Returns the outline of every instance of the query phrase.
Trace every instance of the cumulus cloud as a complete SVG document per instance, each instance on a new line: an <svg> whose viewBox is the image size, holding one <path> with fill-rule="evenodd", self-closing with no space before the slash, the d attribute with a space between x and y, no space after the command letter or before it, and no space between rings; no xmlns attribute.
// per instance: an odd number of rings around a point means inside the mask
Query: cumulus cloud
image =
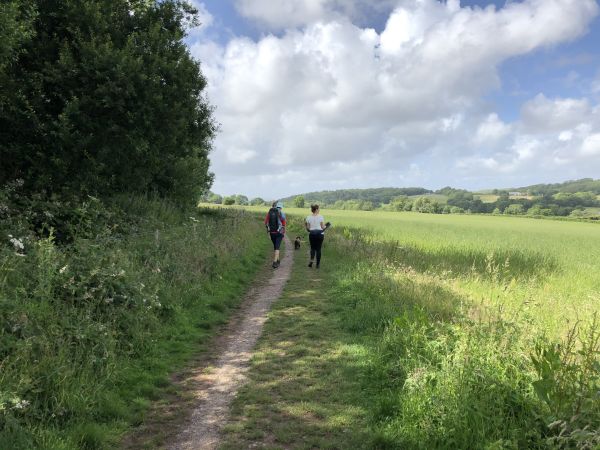
<svg viewBox="0 0 600 450"><path fill-rule="evenodd" d="M523 105L521 118L516 121L507 137L513 143L507 147L497 146L486 156L482 155L481 149L474 155L458 159L455 167L464 175L477 173L481 176L492 177L497 173L514 174L537 173L553 177L557 179L576 178L580 170L584 168L590 173L598 173L600 169L600 106L590 107L588 99L559 98L551 99L539 95Z"/></svg>
<svg viewBox="0 0 600 450"><path fill-rule="evenodd" d="M481 96L500 85L498 68L506 59L580 37L599 10L595 0L527 0L521 3L508 3L503 9L461 7L458 0L402 0L391 13L382 32L355 24L349 11L365 6L363 1L346 2L346 10L333 0L238 1L237 6L246 15L278 27L290 27L280 35L267 35L257 41L237 37L224 46L206 42L192 46L192 52L201 59L209 84L209 96L222 127L211 158L217 178L215 189L225 192L243 191L268 196L270 174L277 173L290 182L284 189L293 194L295 183L306 192L306 180L315 179L310 188L351 187L368 183L398 185L407 182L423 185L447 174L449 165L474 176L482 175L481 169L509 172L531 165L540 154L551 153L544 161L561 156L560 145L578 146L581 154L595 154L595 141L583 148L583 142L597 126L590 123L587 133L580 128L595 110L587 99L548 99L542 93L523 106L519 123L507 124L486 108Z"/></svg>
<svg viewBox="0 0 600 450"><path fill-rule="evenodd" d="M478 127L474 139L474 144L479 145L491 142L495 142L507 136L511 131L511 126L502 122L496 113L491 113Z"/></svg>
<svg viewBox="0 0 600 450"><path fill-rule="evenodd" d="M523 124L526 129L532 131L558 131L570 128L585 121L590 115L591 111L591 107L587 99L563 99L551 100L547 98L541 93L532 100L524 104L522 108L522 114Z"/></svg>
<svg viewBox="0 0 600 450"><path fill-rule="evenodd" d="M582 145L582 154L590 156L600 156L600 133L596 133L586 137Z"/></svg>

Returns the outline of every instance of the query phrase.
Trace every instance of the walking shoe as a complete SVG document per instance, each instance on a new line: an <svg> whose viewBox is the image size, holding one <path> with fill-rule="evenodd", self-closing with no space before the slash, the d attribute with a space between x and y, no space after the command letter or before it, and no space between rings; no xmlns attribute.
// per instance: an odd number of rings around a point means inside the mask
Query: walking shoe
<svg viewBox="0 0 600 450"><path fill-rule="evenodd" d="M280 262L278 259L276 262L276 267L278 268L280 266Z"/></svg>
<svg viewBox="0 0 600 450"><path fill-rule="evenodd" d="M308 265L309 268L312 268L313 264L313 263L311 260Z"/></svg>
<svg viewBox="0 0 600 450"><path fill-rule="evenodd" d="M320 269L320 264L317 264L316 267L316 269Z"/></svg>
<svg viewBox="0 0 600 450"><path fill-rule="evenodd" d="M273 267L274 269L278 267L277 262L275 261L273 261L272 265L272 269Z"/></svg>

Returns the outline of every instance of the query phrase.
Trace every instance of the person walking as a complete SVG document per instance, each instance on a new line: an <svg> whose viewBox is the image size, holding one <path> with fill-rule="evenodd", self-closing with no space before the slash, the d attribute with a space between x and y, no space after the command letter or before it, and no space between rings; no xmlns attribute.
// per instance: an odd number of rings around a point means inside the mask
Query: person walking
<svg viewBox="0 0 600 450"><path fill-rule="evenodd" d="M320 213L319 205L315 204L311 205L312 214L308 216L305 221L306 230L309 232L310 252L310 261L307 267L313 267L314 260L316 255L316 268L320 269L321 254L321 250L324 239L324 231L326 227L323 216Z"/></svg>
<svg viewBox="0 0 600 450"><path fill-rule="evenodd" d="M279 201L274 201L272 207L267 214L264 221L267 231L269 234L274 248L273 261L272 266L274 269L279 267L280 263L280 246L284 236L286 227L286 216L282 210L283 206L283 202Z"/></svg>

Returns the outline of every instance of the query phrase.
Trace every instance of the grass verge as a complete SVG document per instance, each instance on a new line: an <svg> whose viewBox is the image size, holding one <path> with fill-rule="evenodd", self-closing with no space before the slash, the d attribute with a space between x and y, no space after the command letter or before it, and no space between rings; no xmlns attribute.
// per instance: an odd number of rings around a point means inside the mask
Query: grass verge
<svg viewBox="0 0 600 450"><path fill-rule="evenodd" d="M122 198L109 208L98 204L93 208L104 211L91 220L87 210L76 212L86 221L85 232L73 231L67 243L58 245L51 229L45 238L34 233L26 234L26 226L15 221L11 226L19 230L23 249L8 244L0 249L0 448L21 449L115 449L124 431L143 421L150 404L171 391L170 376L205 346L217 325L225 322L264 260L266 246L261 225L254 216L237 211L182 210L164 201L139 198Z"/></svg>

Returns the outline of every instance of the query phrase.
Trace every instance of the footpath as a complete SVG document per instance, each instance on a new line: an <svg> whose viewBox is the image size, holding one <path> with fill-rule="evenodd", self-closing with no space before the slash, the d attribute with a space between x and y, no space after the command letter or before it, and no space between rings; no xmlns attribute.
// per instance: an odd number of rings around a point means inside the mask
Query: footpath
<svg viewBox="0 0 600 450"><path fill-rule="evenodd" d="M280 300L274 303L253 356L247 382L240 390L234 401L218 448L228 450L251 449L359 449L373 448L373 439L368 410L369 393L364 391L364 377L369 351L342 322L348 306L332 297L331 289L343 262L343 255L337 252L331 242L327 242L320 270L307 267L307 248L293 252L296 260L293 271Z"/></svg>
<svg viewBox="0 0 600 450"><path fill-rule="evenodd" d="M220 355L212 366L199 368L187 378L183 382L189 392L192 385L192 396L198 401L189 421L180 432L177 440L167 447L170 450L212 449L217 447L219 440L219 434L228 415L229 407L238 390L246 381L252 352L261 333L272 303L280 297L284 287L290 276L293 264L293 253L288 250L292 247L286 235L286 247L280 268L274 271L268 281L255 286L249 291L239 315L240 320L234 320L219 339L215 353Z"/></svg>
<svg viewBox="0 0 600 450"><path fill-rule="evenodd" d="M334 256L328 261L325 255L321 269L307 268L307 248L295 251L287 238L280 269L266 271L247 295L240 310L216 340L211 357L203 357L196 366L175 381L187 395L174 397L167 406L168 414L158 411L150 421L125 448L165 448L170 450L197 449L259 449L372 448L363 391L361 385L366 349L356 343L356 336L347 330L340 321L341 304L327 300L334 273Z"/></svg>

